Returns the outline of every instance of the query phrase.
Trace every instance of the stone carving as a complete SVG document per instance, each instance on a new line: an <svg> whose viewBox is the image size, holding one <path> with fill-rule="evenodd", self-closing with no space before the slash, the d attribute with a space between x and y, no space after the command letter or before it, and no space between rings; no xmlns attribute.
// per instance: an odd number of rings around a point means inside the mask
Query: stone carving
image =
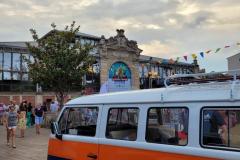
<svg viewBox="0 0 240 160"><path fill-rule="evenodd" d="M99 45L100 50L103 50L103 52L109 49L116 50L123 50L134 53L139 56L142 51L143 50L139 49L136 41L130 40L127 39L124 34L124 30L122 29L117 29L117 35L113 37L108 38L110 39L105 39L104 35L103 37L102 35L101 38Z"/></svg>

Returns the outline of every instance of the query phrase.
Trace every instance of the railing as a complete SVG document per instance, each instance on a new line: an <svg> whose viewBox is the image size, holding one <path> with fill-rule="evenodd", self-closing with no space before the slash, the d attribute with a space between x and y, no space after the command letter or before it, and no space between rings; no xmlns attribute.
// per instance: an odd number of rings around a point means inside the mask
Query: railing
<svg viewBox="0 0 240 160"><path fill-rule="evenodd" d="M240 69L238 70L233 70L222 72L203 73L193 74L176 74L172 76L167 77L164 82L165 87L168 87L168 84L181 84L198 83L207 83L213 81L218 81L216 82L222 81L220 82L230 80L235 81L239 79L240 79Z"/></svg>
<svg viewBox="0 0 240 160"><path fill-rule="evenodd" d="M0 92L34 92L36 89L35 85L31 84L21 84L5 83L0 83Z"/></svg>

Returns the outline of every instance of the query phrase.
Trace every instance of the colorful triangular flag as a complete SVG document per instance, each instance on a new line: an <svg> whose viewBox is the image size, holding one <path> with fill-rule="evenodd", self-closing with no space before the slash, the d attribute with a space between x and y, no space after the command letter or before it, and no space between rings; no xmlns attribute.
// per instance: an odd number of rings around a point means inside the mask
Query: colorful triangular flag
<svg viewBox="0 0 240 160"><path fill-rule="evenodd" d="M186 62L188 60L188 56L186 55L184 56L183 56Z"/></svg>
<svg viewBox="0 0 240 160"><path fill-rule="evenodd" d="M217 48L215 52L216 53L220 51L221 49L222 48Z"/></svg>
<svg viewBox="0 0 240 160"><path fill-rule="evenodd" d="M172 64L174 63L174 61L171 57L171 59L169 59L169 63Z"/></svg>
<svg viewBox="0 0 240 160"><path fill-rule="evenodd" d="M160 64L162 64L163 60L164 59L161 59L157 62Z"/></svg>
<svg viewBox="0 0 240 160"><path fill-rule="evenodd" d="M195 59L197 59L197 55L196 54L192 54L192 58Z"/></svg>
<svg viewBox="0 0 240 160"><path fill-rule="evenodd" d="M208 54L213 50L209 50L205 52L207 53Z"/></svg>
<svg viewBox="0 0 240 160"><path fill-rule="evenodd" d="M176 62L178 62L180 58L181 57L177 57L176 60Z"/></svg>
<svg viewBox="0 0 240 160"><path fill-rule="evenodd" d="M200 52L200 55L203 59L204 57L204 52Z"/></svg>

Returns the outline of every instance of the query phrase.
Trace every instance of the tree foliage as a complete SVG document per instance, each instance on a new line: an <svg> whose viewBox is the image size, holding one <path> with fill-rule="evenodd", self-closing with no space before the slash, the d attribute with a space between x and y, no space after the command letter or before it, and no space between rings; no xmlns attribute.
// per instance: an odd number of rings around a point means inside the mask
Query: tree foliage
<svg viewBox="0 0 240 160"><path fill-rule="evenodd" d="M80 42L75 40L76 33L79 31L80 26L75 27L75 21L70 26L66 26L65 30L57 30L54 23L51 25L52 29L48 34L41 38L40 39L35 29L30 29L33 39L36 43L36 45L33 45L27 42L27 46L31 55L33 56L33 61L26 60L28 64L29 68L29 73L30 77L35 84L37 83L47 88L55 93L57 98L61 105L63 104L64 98L76 85L82 88L82 79L88 70L89 66L91 66L94 61L93 57L89 53L92 48L90 44L81 45Z"/></svg>

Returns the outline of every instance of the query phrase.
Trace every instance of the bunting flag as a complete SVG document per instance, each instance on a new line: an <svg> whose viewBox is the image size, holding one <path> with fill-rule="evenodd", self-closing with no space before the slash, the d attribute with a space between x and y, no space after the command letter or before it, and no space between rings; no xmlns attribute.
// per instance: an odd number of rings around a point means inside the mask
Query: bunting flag
<svg viewBox="0 0 240 160"><path fill-rule="evenodd" d="M213 50L209 50L205 52L207 53L208 54Z"/></svg>
<svg viewBox="0 0 240 160"><path fill-rule="evenodd" d="M183 56L186 62L188 59L189 58L185 55L186 56Z"/></svg>
<svg viewBox="0 0 240 160"><path fill-rule="evenodd" d="M180 58L181 57L177 57L176 60L176 62L178 62Z"/></svg>
<svg viewBox="0 0 240 160"><path fill-rule="evenodd" d="M198 55L202 57L203 58L204 58L208 55L205 55L211 53L216 53L220 51L220 50L224 50L224 48L226 48L235 47L236 45L240 47L240 42L237 42L234 44L222 46L221 48L214 49L216 50L210 49L204 52L197 52L197 55L196 53L190 54L185 54L184 56L180 57L176 57L176 60L175 58L165 59L159 59L157 62L155 61L157 64L172 64L177 63L181 60L180 59L184 58L185 61L188 61L189 57L191 58L190 55L191 55L193 60L196 60L198 57ZM142 67L144 67L144 64L142 64ZM92 71L90 67L89 70L90 71Z"/></svg>
<svg viewBox="0 0 240 160"><path fill-rule="evenodd" d="M161 59L157 62L160 64L164 63L163 62L163 59Z"/></svg>
<svg viewBox="0 0 240 160"><path fill-rule="evenodd" d="M196 54L192 54L192 58L195 59L197 59L197 55Z"/></svg>
<svg viewBox="0 0 240 160"><path fill-rule="evenodd" d="M216 53L220 51L221 49L222 48L217 48L215 52Z"/></svg>
<svg viewBox="0 0 240 160"><path fill-rule="evenodd" d="M171 59L169 59L169 63L172 64L174 63L174 61L171 57Z"/></svg>

